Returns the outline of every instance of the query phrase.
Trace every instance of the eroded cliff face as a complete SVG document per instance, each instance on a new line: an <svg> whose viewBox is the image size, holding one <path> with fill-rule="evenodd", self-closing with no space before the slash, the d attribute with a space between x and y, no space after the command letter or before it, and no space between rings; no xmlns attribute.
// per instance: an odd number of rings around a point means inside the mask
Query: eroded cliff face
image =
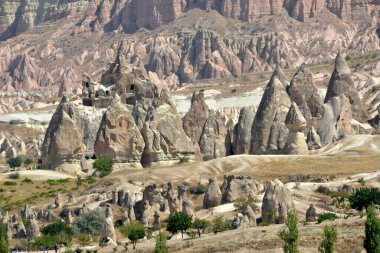
<svg viewBox="0 0 380 253"><path fill-rule="evenodd" d="M107 28L115 30L121 27L127 32L133 32L140 28L152 29L176 20L184 13L196 7L208 11L215 10L226 17L246 21L252 21L267 16L277 14L283 10L296 19L302 21L313 17L324 10L328 10L343 20L358 20L371 12L374 7L369 0L345 0L341 1L335 0L285 0L273 1L267 0L263 1L259 0L138 0L96 0L92 1L78 0L47 1L43 0L5 0L0 3L0 32L4 38L19 34L34 28L43 22L61 18L86 10L84 18L89 20L93 16L92 24L108 24Z"/></svg>
<svg viewBox="0 0 380 253"><path fill-rule="evenodd" d="M53 96L65 94L81 94L81 77L84 72L95 78L99 77L105 62L112 61L120 51L124 55L129 64L141 68L145 76L159 87L174 90L186 83L195 82L200 79L232 77L251 72L271 70L276 64L284 68L297 67L303 63L310 64L333 59L337 51L350 55L361 54L380 50L380 43L378 33L380 10L367 2L354 6L344 0L345 7L340 8L341 3L328 2L316 0L310 3L306 1L278 1L274 2L243 0L208 1L166 0L143 1L127 0L97 0L92 2L75 0L49 1L5 0L0 3L0 38L10 38L5 41L0 41L0 97L13 96L22 89L31 99L37 91L39 96ZM6 108L0 104L0 112L12 112L16 106L16 102ZM132 35L128 33L140 28L156 28L153 32L142 29ZM300 23L292 17L306 21Z"/></svg>

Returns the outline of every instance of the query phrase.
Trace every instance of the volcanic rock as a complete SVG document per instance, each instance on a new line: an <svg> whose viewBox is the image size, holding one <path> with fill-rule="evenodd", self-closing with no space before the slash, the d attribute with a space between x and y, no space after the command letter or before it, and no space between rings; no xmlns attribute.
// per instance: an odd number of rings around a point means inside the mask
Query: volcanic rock
<svg viewBox="0 0 380 253"><path fill-rule="evenodd" d="M209 116L209 109L205 101L204 96L204 91L202 90L197 93L194 91L191 102L191 106L189 110L183 118L183 128L186 133L194 143L198 144L201 138L204 126Z"/></svg>
<svg viewBox="0 0 380 253"><path fill-rule="evenodd" d="M338 52L335 62L335 67L331 77L325 99L325 103L329 102L333 98L341 95L345 95L348 99L351 105L352 115L353 118L362 122L366 122L369 118L369 117L363 106L360 98L356 90L354 82L352 78L351 71L347 63L342 55Z"/></svg>
<svg viewBox="0 0 380 253"><path fill-rule="evenodd" d="M290 99L286 92L284 87L278 78L273 74L266 88L256 114L251 131L251 145L250 152L251 154L266 153L279 150L285 145L287 133L287 130L284 124L286 116L291 105Z"/></svg>
<svg viewBox="0 0 380 253"><path fill-rule="evenodd" d="M289 154L308 154L308 147L306 143L305 138L304 132L306 131L306 121L300 110L295 102L293 102L286 117L285 123L287 128L289 129L289 132L285 148L285 152Z"/></svg>
<svg viewBox="0 0 380 253"><path fill-rule="evenodd" d="M325 112L321 121L318 131L321 141L321 143L323 146L336 141L347 135L351 134L352 130L351 125L352 115L351 106L348 98L344 95L341 95L330 100L324 105L324 110Z"/></svg>
<svg viewBox="0 0 380 253"><path fill-rule="evenodd" d="M238 122L234 129L233 146L233 153L236 154L249 154L250 147L251 143L251 130L255 116L256 111L255 111L253 107L243 107L240 112Z"/></svg>
<svg viewBox="0 0 380 253"><path fill-rule="evenodd" d="M209 179L209 182L208 187L205 193L203 203L203 207L206 209L220 205L221 203L222 194L219 186L216 180L214 179Z"/></svg>
<svg viewBox="0 0 380 253"><path fill-rule="evenodd" d="M323 102L320 95L318 90L315 85L313 80L313 76L310 70L306 68L304 64L301 66L293 77L287 90L289 95L290 99L295 102L305 118L306 119L308 128L313 127L317 128L322 117L323 113Z"/></svg>
<svg viewBox="0 0 380 253"><path fill-rule="evenodd" d="M295 205L292 198L291 193L281 181L275 179L274 181L270 181L266 188L263 200L262 209L262 217L263 221L270 224L279 223L280 219L283 215L281 214L289 212L295 208Z"/></svg>
<svg viewBox="0 0 380 253"><path fill-rule="evenodd" d="M120 98L117 94L110 105L104 115L101 123L95 144L95 152L97 156L104 155L116 162L135 164L140 164L141 159L145 144L140 132L129 110L121 102Z"/></svg>

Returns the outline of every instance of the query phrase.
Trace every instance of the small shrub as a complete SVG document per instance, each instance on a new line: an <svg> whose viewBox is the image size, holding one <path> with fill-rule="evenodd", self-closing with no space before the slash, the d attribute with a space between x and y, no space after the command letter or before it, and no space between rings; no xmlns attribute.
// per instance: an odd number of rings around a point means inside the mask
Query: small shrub
<svg viewBox="0 0 380 253"><path fill-rule="evenodd" d="M22 183L29 184L33 184L33 181L31 179L27 178L25 178L22 182Z"/></svg>
<svg viewBox="0 0 380 253"><path fill-rule="evenodd" d="M7 161L7 162L11 168L16 168L21 166L22 165L22 161L21 157L17 156L19 157L11 158Z"/></svg>
<svg viewBox="0 0 380 253"><path fill-rule="evenodd" d="M33 163L34 162L33 159L29 158L27 158L24 162L25 165L29 165Z"/></svg>
<svg viewBox="0 0 380 253"><path fill-rule="evenodd" d="M299 251L298 247L299 245L299 237L298 222L297 215L295 210L289 212L287 217L286 224L286 228L283 229L279 231L278 235L284 242L285 243L283 249L284 253L298 253Z"/></svg>
<svg viewBox="0 0 380 253"><path fill-rule="evenodd" d="M196 195L200 195L205 193L207 189L207 186L199 183L198 185L194 187L190 187L189 190L190 193Z"/></svg>
<svg viewBox="0 0 380 253"><path fill-rule="evenodd" d="M14 173L12 173L8 175L8 178L15 180L19 179L20 177L20 173L16 172Z"/></svg>
<svg viewBox="0 0 380 253"><path fill-rule="evenodd" d="M112 173L114 162L109 158L104 156L100 156L93 164L93 168L98 172L100 177L104 177Z"/></svg>
<svg viewBox="0 0 380 253"><path fill-rule="evenodd" d="M250 206L254 211L259 209L259 207L249 198L244 197L240 197L235 201L234 205L237 209L238 212L242 213L246 210L247 206Z"/></svg>
<svg viewBox="0 0 380 253"><path fill-rule="evenodd" d="M5 186L13 186L17 185L17 183L12 181L6 181L2 184Z"/></svg>
<svg viewBox="0 0 380 253"><path fill-rule="evenodd" d="M155 247L153 252L156 253L169 253L168 247L167 246L167 242L165 237L161 231L160 231L158 235L157 236Z"/></svg>
<svg viewBox="0 0 380 253"><path fill-rule="evenodd" d="M180 156L178 163L180 164L189 163L190 160L189 157L185 156L181 157Z"/></svg>
<svg viewBox="0 0 380 253"><path fill-rule="evenodd" d="M200 219L196 218L193 223L192 227L197 230L199 238L200 236L201 238L201 233L204 233L207 227L209 227L211 225L209 221L202 219Z"/></svg>
<svg viewBox="0 0 380 253"><path fill-rule="evenodd" d="M327 220L332 221L333 221L338 218L336 214L335 213L325 212L324 213L318 214L317 221L318 223L322 223L322 222Z"/></svg>
<svg viewBox="0 0 380 253"><path fill-rule="evenodd" d="M212 230L216 235L219 232L223 232L228 230L231 229L231 225L229 220L226 218L222 216L218 216L214 218L212 222Z"/></svg>
<svg viewBox="0 0 380 253"><path fill-rule="evenodd" d="M326 225L324 228L323 237L320 247L318 248L319 252L324 253L333 253L334 251L334 244L337 240L337 231L335 227L335 226Z"/></svg>

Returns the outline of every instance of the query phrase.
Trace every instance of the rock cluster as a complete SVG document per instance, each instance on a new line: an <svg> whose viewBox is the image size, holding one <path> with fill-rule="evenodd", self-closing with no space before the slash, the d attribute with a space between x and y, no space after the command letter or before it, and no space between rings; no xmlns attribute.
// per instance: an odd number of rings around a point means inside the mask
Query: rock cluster
<svg viewBox="0 0 380 253"><path fill-rule="evenodd" d="M45 135L42 152L42 167L48 169L62 169L74 173L87 167L84 158L88 159L104 155L112 159L116 162L136 166L150 166L156 164L169 164L177 162L183 157L188 157L190 161L194 159L194 147L191 141L187 136L182 126L182 122L166 91L159 91L135 69L130 73L124 74L125 70L121 64L121 59L119 56L120 66L115 72L106 72L102 77L102 83L111 82L114 75L125 75L134 83L143 83L138 88L134 98L134 103L125 104L123 99L116 94L111 104L105 112L100 108L85 106L79 106L70 102L65 95L53 116ZM67 163L75 169L68 169ZM119 95L125 96L123 89ZM114 87L117 89L119 83Z"/></svg>
<svg viewBox="0 0 380 253"><path fill-rule="evenodd" d="M262 220L269 224L280 223L284 223L287 213L295 208L295 205L289 189L287 189L285 185L279 180L275 179L275 180L269 182L265 190L262 207Z"/></svg>

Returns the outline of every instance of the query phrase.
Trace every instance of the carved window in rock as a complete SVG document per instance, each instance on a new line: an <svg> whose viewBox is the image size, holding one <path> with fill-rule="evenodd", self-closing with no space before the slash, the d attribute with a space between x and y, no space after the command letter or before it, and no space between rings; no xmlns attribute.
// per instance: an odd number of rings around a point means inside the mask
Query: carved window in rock
<svg viewBox="0 0 380 253"><path fill-rule="evenodd" d="M87 81L85 84L86 88L89 88L89 83Z"/></svg>
<svg viewBox="0 0 380 253"><path fill-rule="evenodd" d="M135 90L135 85L133 83L130 87L130 90L133 91Z"/></svg>
<svg viewBox="0 0 380 253"><path fill-rule="evenodd" d="M106 95L109 96L110 95L109 91L106 91Z"/></svg>

